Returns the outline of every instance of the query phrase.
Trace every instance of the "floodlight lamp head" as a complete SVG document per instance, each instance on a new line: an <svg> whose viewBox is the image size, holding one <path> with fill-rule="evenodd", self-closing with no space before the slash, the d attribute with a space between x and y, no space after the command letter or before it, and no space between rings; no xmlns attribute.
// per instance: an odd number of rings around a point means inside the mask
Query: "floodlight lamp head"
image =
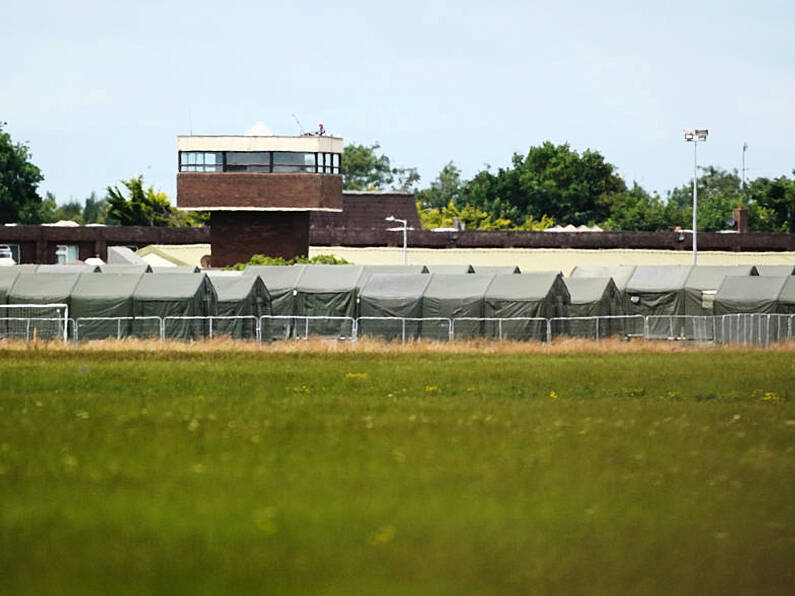
<svg viewBox="0 0 795 596"><path fill-rule="evenodd" d="M395 217L391 215L385 218L385 221L395 221Z"/></svg>
<svg viewBox="0 0 795 596"><path fill-rule="evenodd" d="M694 140L695 135L695 131L692 129L684 129L684 137L685 141L689 142Z"/></svg>
<svg viewBox="0 0 795 596"><path fill-rule="evenodd" d="M696 129L695 133L699 141L706 141L707 139L708 133L708 129Z"/></svg>

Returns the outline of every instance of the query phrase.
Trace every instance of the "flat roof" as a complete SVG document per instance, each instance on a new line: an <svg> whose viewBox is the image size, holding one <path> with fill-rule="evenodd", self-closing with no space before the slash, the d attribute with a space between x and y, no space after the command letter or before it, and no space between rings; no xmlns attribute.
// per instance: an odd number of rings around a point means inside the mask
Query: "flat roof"
<svg viewBox="0 0 795 596"><path fill-rule="evenodd" d="M312 135L292 136L261 136L239 135L178 135L177 140L177 151L270 151L343 153L343 139L340 137Z"/></svg>

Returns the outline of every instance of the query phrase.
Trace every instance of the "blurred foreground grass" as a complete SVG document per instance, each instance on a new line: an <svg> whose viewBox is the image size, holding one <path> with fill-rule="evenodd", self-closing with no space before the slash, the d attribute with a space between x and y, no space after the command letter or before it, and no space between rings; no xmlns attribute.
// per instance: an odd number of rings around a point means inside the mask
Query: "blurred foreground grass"
<svg viewBox="0 0 795 596"><path fill-rule="evenodd" d="M341 353L152 355L111 352L4 352L0 361L0 594L88 593L549 594L791 594L795 586L795 359L792 352L578 353L567 354Z"/></svg>

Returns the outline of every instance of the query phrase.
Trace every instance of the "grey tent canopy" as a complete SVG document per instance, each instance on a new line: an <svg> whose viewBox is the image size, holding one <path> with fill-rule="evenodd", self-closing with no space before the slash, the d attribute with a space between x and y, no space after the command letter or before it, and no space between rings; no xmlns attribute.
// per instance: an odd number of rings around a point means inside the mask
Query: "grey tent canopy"
<svg viewBox="0 0 795 596"><path fill-rule="evenodd" d="M476 272L472 265L467 264L465 265L426 265L427 268L430 273L447 275L452 274L471 274Z"/></svg>
<svg viewBox="0 0 795 596"><path fill-rule="evenodd" d="M15 266L9 267L0 267L0 305L5 305L7 302L7 295L17 277L20 273ZM11 311L10 309L0 308L0 337L5 337L8 331L7 324L5 320ZM13 314L9 316L17 316Z"/></svg>
<svg viewBox="0 0 795 596"><path fill-rule="evenodd" d="M364 271L362 266L333 265L307 265L298 281L296 298L298 315L302 317L355 317L359 284ZM312 334L346 336L353 333L351 321L342 320L329 320L323 321L315 320L304 324Z"/></svg>
<svg viewBox="0 0 795 596"><path fill-rule="evenodd" d="M473 265L474 273L495 275L508 274L520 274L521 272L519 266L513 265L504 266L496 265L491 266L487 265L478 265L474 266Z"/></svg>
<svg viewBox="0 0 795 596"><path fill-rule="evenodd" d="M618 265L616 266L575 266L570 273L569 278L604 278L608 277L612 278L616 286L620 292L624 292L629 281L636 269L636 265Z"/></svg>
<svg viewBox="0 0 795 596"><path fill-rule="evenodd" d="M134 332L138 334L151 335L151 321L137 320L141 317L154 316L163 318L168 317L206 317L215 315L217 298L215 289L205 274L193 275L160 273L142 274L133 298L134 322ZM165 336L170 338L195 339L206 336L209 330L207 321L191 320L165 320Z"/></svg>
<svg viewBox="0 0 795 596"><path fill-rule="evenodd" d="M693 267L692 265L668 265L664 266L638 266L629 281L625 290L625 311L627 315L639 315L655 317L648 320L647 330L654 336L663 337L678 337L683 335L684 320L677 317L685 314L685 285ZM662 319L663 315L669 318Z"/></svg>
<svg viewBox="0 0 795 596"><path fill-rule="evenodd" d="M82 264L43 264L38 266L36 273L91 273L100 271L100 267L96 265Z"/></svg>
<svg viewBox="0 0 795 596"><path fill-rule="evenodd" d="M771 276L778 277L782 276L795 275L795 265L757 265L756 267L760 276Z"/></svg>
<svg viewBox="0 0 795 596"><path fill-rule="evenodd" d="M430 270L424 265L363 265L363 273L359 280L359 287L362 288L372 276L378 274L382 275L389 274L428 274Z"/></svg>
<svg viewBox="0 0 795 596"><path fill-rule="evenodd" d="M229 335L234 338L255 339L256 335L257 322L261 316L270 314L270 297L264 283L259 276L210 276L211 281L217 293L217 315L229 317L251 317L253 318L220 320L214 321L214 333Z"/></svg>
<svg viewBox="0 0 795 596"><path fill-rule="evenodd" d="M778 312L782 314L787 314L791 315L795 314L795 276L787 276L785 284L779 297L779 305ZM795 320L791 323L795 326Z"/></svg>
<svg viewBox="0 0 795 596"><path fill-rule="evenodd" d="M130 335L133 328L133 298L137 285L144 274L109 273L98 275L90 274L81 274L70 295L70 315L76 322L78 337L84 339L122 338ZM129 319L116 321L97 321L80 319L97 317L125 317Z"/></svg>
<svg viewBox="0 0 795 596"><path fill-rule="evenodd" d="M259 276L264 283L269 293L271 301L271 312L272 316L291 317L297 315L297 302L296 298L299 279L307 265L293 265L291 266L247 266L243 272L244 276Z"/></svg>
<svg viewBox="0 0 795 596"><path fill-rule="evenodd" d="M201 271L199 267L195 266L156 266L151 268L153 273L178 274L187 274L200 273Z"/></svg>
<svg viewBox="0 0 795 596"><path fill-rule="evenodd" d="M24 271L17 276L6 297L7 303L19 305L32 304L64 304L68 306L72 289L76 284L80 274L74 273L28 273ZM9 320L13 318L27 317L40 320L30 320L31 331L36 337L52 339L61 337L63 333L62 323L55 321L44 321L39 319L46 318L54 319L63 316L63 312L56 308L49 309L39 308L23 308L15 309L7 314L6 326L9 334L18 335L21 331L21 325L28 326L28 322ZM28 336L28 328L24 334Z"/></svg>
<svg viewBox="0 0 795 596"><path fill-rule="evenodd" d="M484 303L485 316L489 318L525 319L530 318L549 318L566 316L568 312L570 296L561 273L556 271L526 273L515 275L509 274L496 276L486 293ZM502 331L502 337L509 339L535 339L542 340L546 338L546 323L539 321L518 320L487 323L485 331L488 336L498 336Z"/></svg>
<svg viewBox="0 0 795 596"><path fill-rule="evenodd" d="M579 277L568 278L565 282L570 294L570 303L568 309L568 317L589 317L589 319L572 320L567 322L566 332L570 335L579 337L596 338L616 334L626 335L640 330L629 327L628 321L620 319L611 319L597 320L592 317L617 317L624 314L624 307L623 298L612 278L608 277Z"/></svg>
<svg viewBox="0 0 795 596"><path fill-rule="evenodd" d="M151 273L152 269L150 265L145 262L141 264L117 264L111 263L100 265L99 268L102 273L125 274Z"/></svg>
<svg viewBox="0 0 795 596"><path fill-rule="evenodd" d="M791 276L774 277L770 276L759 276L737 277L726 277L717 292L714 302L714 310L716 315L721 315L735 313L778 313L781 309L780 299L788 280Z"/></svg>
<svg viewBox="0 0 795 596"><path fill-rule="evenodd" d="M452 274L444 274L432 273L432 278L423 295L422 304L423 318L441 318L448 319L471 318L484 318L486 293L495 276L470 273ZM483 335L483 321L463 321L456 323L456 338L462 338ZM446 340L445 331L429 322L427 327L424 322L422 333L423 337Z"/></svg>
<svg viewBox="0 0 795 596"><path fill-rule="evenodd" d="M359 317L385 317L418 318L422 317L422 297L431 280L431 275L424 273L407 274L372 274L359 292ZM369 320L365 319L359 322L359 332L370 335L379 335L388 339L399 337L403 339L420 337L420 321L399 321Z"/></svg>
<svg viewBox="0 0 795 596"><path fill-rule="evenodd" d="M729 266L698 266L693 268L685 283L685 302L683 315L710 316L714 314L713 306L715 294L726 276L746 276L757 275L757 268L751 265Z"/></svg>
<svg viewBox="0 0 795 596"><path fill-rule="evenodd" d="M0 267L0 304L5 304L7 300L7 295L16 278L20 273L16 266L12 266L10 267Z"/></svg>

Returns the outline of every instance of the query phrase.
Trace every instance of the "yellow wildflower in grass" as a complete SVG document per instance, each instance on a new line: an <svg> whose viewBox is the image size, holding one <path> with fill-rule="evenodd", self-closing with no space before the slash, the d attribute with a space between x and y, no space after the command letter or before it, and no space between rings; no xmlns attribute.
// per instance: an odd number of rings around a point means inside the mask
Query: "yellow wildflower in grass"
<svg viewBox="0 0 795 596"><path fill-rule="evenodd" d="M351 380L366 380L368 377L368 373L364 372L359 373L357 372L348 372L350 373L346 373L345 378Z"/></svg>
<svg viewBox="0 0 795 596"><path fill-rule="evenodd" d="M768 401L774 403L780 402L780 398L777 393L773 392L765 392L760 398L761 401Z"/></svg>
<svg viewBox="0 0 795 596"><path fill-rule="evenodd" d="M558 398L558 394L554 391L552 391L549 393L549 397L553 399L557 399Z"/></svg>
<svg viewBox="0 0 795 596"><path fill-rule="evenodd" d="M371 546L380 546L391 542L395 536L396 532L394 526L390 524L384 527L370 537L368 541Z"/></svg>
<svg viewBox="0 0 795 596"><path fill-rule="evenodd" d="M428 393L438 393L440 392L440 388L438 386L432 385L427 385L425 388L425 392Z"/></svg>

